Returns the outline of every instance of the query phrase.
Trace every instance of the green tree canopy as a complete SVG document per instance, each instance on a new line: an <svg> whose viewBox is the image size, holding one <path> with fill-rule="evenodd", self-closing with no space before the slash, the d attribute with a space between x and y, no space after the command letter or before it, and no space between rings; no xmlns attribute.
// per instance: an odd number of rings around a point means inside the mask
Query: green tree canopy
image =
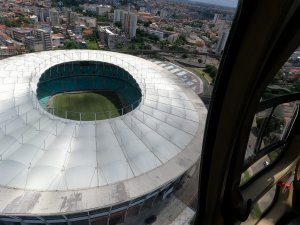
<svg viewBox="0 0 300 225"><path fill-rule="evenodd" d="M215 78L217 74L218 68L217 70L216 66L212 65L206 65L205 70L204 68L204 72L208 73L212 78Z"/></svg>
<svg viewBox="0 0 300 225"><path fill-rule="evenodd" d="M79 49L79 45L76 41L72 40L67 40L65 43L65 48L68 49Z"/></svg>

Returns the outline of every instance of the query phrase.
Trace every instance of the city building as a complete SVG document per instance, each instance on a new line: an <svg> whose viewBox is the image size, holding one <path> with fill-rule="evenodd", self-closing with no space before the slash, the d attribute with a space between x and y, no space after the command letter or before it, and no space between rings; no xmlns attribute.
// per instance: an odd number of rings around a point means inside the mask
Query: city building
<svg viewBox="0 0 300 225"><path fill-rule="evenodd" d="M49 21L50 14L50 10L47 8L36 7L34 8L35 14L38 18L40 23L41 22L45 22Z"/></svg>
<svg viewBox="0 0 300 225"><path fill-rule="evenodd" d="M33 15L29 17L29 19L30 23L34 24L38 23L38 17L35 15Z"/></svg>
<svg viewBox="0 0 300 225"><path fill-rule="evenodd" d="M219 14L215 14L212 22L215 24L216 24L221 17L221 15Z"/></svg>
<svg viewBox="0 0 300 225"><path fill-rule="evenodd" d="M125 12L123 16L122 27L125 32L130 38L134 38L136 36L137 22L137 15L133 13L129 12Z"/></svg>
<svg viewBox="0 0 300 225"><path fill-rule="evenodd" d="M43 41L38 38L33 36L29 36L25 38L25 44L26 48L30 50L30 51L37 52L42 51L44 50L44 46L42 42Z"/></svg>
<svg viewBox="0 0 300 225"><path fill-rule="evenodd" d="M40 40L41 40L41 41L43 45L43 50L52 50L51 33L47 31L42 29L37 29L39 30L35 30L35 34L34 36Z"/></svg>
<svg viewBox="0 0 300 225"><path fill-rule="evenodd" d="M103 16L110 12L112 8L110 5L98 5L96 8L96 14L99 16Z"/></svg>
<svg viewBox="0 0 300 225"><path fill-rule="evenodd" d="M137 13L138 19L141 21L145 22L152 21L154 20L154 16L152 15L150 14L152 13L146 12L141 11Z"/></svg>
<svg viewBox="0 0 300 225"><path fill-rule="evenodd" d="M127 35L131 38L135 37L136 36L137 22L138 16L134 13L127 11L117 9L115 10L114 11L114 23L119 22L121 22L122 26L122 28Z"/></svg>
<svg viewBox="0 0 300 225"><path fill-rule="evenodd" d="M116 44L120 43L119 42L119 35L113 32L111 28L112 27L106 26L99 26L98 29L99 34L100 38L100 41L106 45L109 49L115 48Z"/></svg>
<svg viewBox="0 0 300 225"><path fill-rule="evenodd" d="M90 28L86 28L82 30L82 37L83 37L87 39L92 38L94 34L94 33L93 29Z"/></svg>
<svg viewBox="0 0 300 225"><path fill-rule="evenodd" d="M80 6L84 11L88 11L94 13L96 13L96 9L98 5L97 4L93 4L85 3L86 4L81 4Z"/></svg>
<svg viewBox="0 0 300 225"><path fill-rule="evenodd" d="M17 42L25 43L25 37L31 36L33 35L33 31L32 29L20 28L12 28L14 29L9 29L8 32L14 40L19 41Z"/></svg>
<svg viewBox="0 0 300 225"><path fill-rule="evenodd" d="M227 39L229 35L229 30L225 30L221 32L220 38L217 44L215 51L218 54L222 54L223 50L224 50Z"/></svg>
<svg viewBox="0 0 300 225"><path fill-rule="evenodd" d="M177 188L199 160L207 110L198 96L175 76L152 62L135 56L113 52L82 50L42 52L1 60L0 67L3 75L9 74L11 79L0 79L1 98L5 103L1 107L2 116L1 121L4 125L0 127L2 145L0 145L1 154L0 193L0 221L8 225L15 222L25 224L81 224L102 225L122 223L131 217L140 215L145 211L166 200L171 193ZM123 115L110 119L91 121L77 121L58 117L50 114L45 103L45 93L55 93L46 90L61 92L65 88L80 90L85 87L95 90L96 84L103 89L114 88L129 98L138 99L130 108L130 113L125 110ZM39 90L44 84L45 90ZM15 73L11 70L17 66ZM94 82L96 80L110 82Z"/></svg>
<svg viewBox="0 0 300 225"><path fill-rule="evenodd" d="M114 23L118 22L122 22L123 20L124 12L126 11L123 10L118 9L114 10L114 21L113 19Z"/></svg>
<svg viewBox="0 0 300 225"><path fill-rule="evenodd" d="M75 24L75 23L78 19L79 17L77 13L69 10L68 12L67 10L67 23L70 24Z"/></svg>
<svg viewBox="0 0 300 225"><path fill-rule="evenodd" d="M5 23L6 21L10 21L14 19L16 16L17 15L13 12L0 12L0 23Z"/></svg>
<svg viewBox="0 0 300 225"><path fill-rule="evenodd" d="M180 36L180 34L178 33L174 33L176 34L172 34L167 37L167 39L170 43L174 43Z"/></svg>
<svg viewBox="0 0 300 225"><path fill-rule="evenodd" d="M80 24L85 24L87 27L94 28L98 25L97 24L96 18L92 17L79 17L77 22Z"/></svg>
<svg viewBox="0 0 300 225"><path fill-rule="evenodd" d="M61 34L52 34L51 37L52 42L52 46L53 48L62 47L64 46L65 39L63 35Z"/></svg>
<svg viewBox="0 0 300 225"><path fill-rule="evenodd" d="M12 39L4 33L0 31L0 44L3 45L8 46L12 46L13 44Z"/></svg>
<svg viewBox="0 0 300 225"><path fill-rule="evenodd" d="M17 55L17 53L14 49L13 52L10 47L12 46L4 46L0 45L0 60L2 60L2 59L16 55Z"/></svg>
<svg viewBox="0 0 300 225"><path fill-rule="evenodd" d="M55 9L54 8L50 10L50 21L52 26L59 26L60 24L59 12Z"/></svg>
<svg viewBox="0 0 300 225"><path fill-rule="evenodd" d="M15 55L22 53L23 49L23 45L21 43L17 43L11 39L8 35L3 32L0 31L0 59L1 59Z"/></svg>

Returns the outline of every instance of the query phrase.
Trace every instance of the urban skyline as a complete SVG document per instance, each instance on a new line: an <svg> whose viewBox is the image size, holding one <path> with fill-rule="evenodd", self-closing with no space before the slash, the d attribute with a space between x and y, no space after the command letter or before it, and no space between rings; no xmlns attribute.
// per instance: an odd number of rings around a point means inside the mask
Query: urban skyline
<svg viewBox="0 0 300 225"><path fill-rule="evenodd" d="M217 5L231 7L236 8L237 6L238 1L236 0L191 0L189 1L196 2L207 3Z"/></svg>
<svg viewBox="0 0 300 225"><path fill-rule="evenodd" d="M231 27L235 18L238 0L52 0L0 0L0 103L0 225L56 224L61 225L137 225L158 223L162 225L181 224L193 224L199 200L198 183L202 167L200 160L207 140L206 129L210 121L206 121L207 115L213 93L220 90L214 88L223 80L217 76L234 76L234 81L240 80L227 89L234 91L222 97L226 98L239 91L239 85L245 85L252 78L248 67L253 59L246 53L255 53L255 47L248 51L235 47L242 39L235 41ZM299 103L280 104L257 113L246 122L253 121L245 151L244 167L236 181L240 180L240 186L245 184L275 160L284 148L268 151L279 143L285 145L286 132L298 113ZM262 94L259 105L270 99L300 93L300 47L288 59ZM255 210L247 218L257 220L266 207L266 201L256 201L252 203ZM239 53L237 65L228 63L231 49L244 52L246 61ZM250 33L254 43L259 43L260 35L269 37L260 26L259 32ZM228 100L227 104L221 103L220 112L227 108L235 116L231 104L236 102ZM246 49L252 46L252 40L247 39ZM240 64L237 69L227 73L225 69L230 70ZM222 124L237 122L233 118ZM272 24L272 18L265 18ZM222 61L222 71L218 70ZM221 145L219 153L223 154Z"/></svg>

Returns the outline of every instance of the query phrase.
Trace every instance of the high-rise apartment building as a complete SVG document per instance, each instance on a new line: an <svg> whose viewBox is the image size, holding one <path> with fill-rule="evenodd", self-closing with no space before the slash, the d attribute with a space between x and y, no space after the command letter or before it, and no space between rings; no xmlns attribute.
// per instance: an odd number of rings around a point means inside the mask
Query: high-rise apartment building
<svg viewBox="0 0 300 225"><path fill-rule="evenodd" d="M96 8L96 14L100 16L103 16L111 11L111 6L107 5L98 5Z"/></svg>
<svg viewBox="0 0 300 225"><path fill-rule="evenodd" d="M25 38L29 36L32 36L33 34L33 33L32 29L18 28L13 28L11 31L11 37L15 40L19 42L25 43L23 42L25 42Z"/></svg>
<svg viewBox="0 0 300 225"><path fill-rule="evenodd" d="M128 11L120 10L115 10L114 13L114 22L121 22L122 24L122 28L129 37L132 38L136 36L137 22L137 15Z"/></svg>
<svg viewBox="0 0 300 225"><path fill-rule="evenodd" d="M35 7L35 14L38 18L40 23L41 22L47 22L47 20L50 16L50 12L48 8Z"/></svg>
<svg viewBox="0 0 300 225"><path fill-rule="evenodd" d="M220 38L217 44L216 50L215 50L217 54L221 54L223 52L227 39L229 35L229 30L223 30L221 33Z"/></svg>
<svg viewBox="0 0 300 225"><path fill-rule="evenodd" d="M99 26L98 29L100 40L103 43L109 48L115 48L118 43L119 35L115 33L115 31L108 26Z"/></svg>
<svg viewBox="0 0 300 225"><path fill-rule="evenodd" d="M115 9L117 10L114 10L114 24L115 22L119 22L123 21L123 16L125 11L119 9Z"/></svg>
<svg viewBox="0 0 300 225"><path fill-rule="evenodd" d="M214 14L213 23L216 24L220 18L220 14Z"/></svg>
<svg viewBox="0 0 300 225"><path fill-rule="evenodd" d="M9 35L16 41L24 43L26 47L32 50L37 51L48 50L52 50L51 34L49 31L42 29L37 29L37 30L25 28L14 28L8 31L11 33Z"/></svg>
<svg viewBox="0 0 300 225"><path fill-rule="evenodd" d="M42 41L44 50L52 50L52 47L51 36L50 32L47 31L42 29L39 29L35 31L35 37L41 40Z"/></svg>
<svg viewBox="0 0 300 225"><path fill-rule="evenodd" d="M67 12L67 20L68 24L74 24L76 20L80 19L79 18L79 17L77 13L70 10L68 11Z"/></svg>
<svg viewBox="0 0 300 225"><path fill-rule="evenodd" d="M32 51L38 52L39 51L43 51L44 49L44 48L43 44L41 40L33 36L29 36L25 38L25 46Z"/></svg>
<svg viewBox="0 0 300 225"><path fill-rule="evenodd" d="M50 10L50 21L52 26L58 26L60 25L59 12L55 9L54 8Z"/></svg>
<svg viewBox="0 0 300 225"><path fill-rule="evenodd" d="M133 13L129 12L125 13L124 15L123 28L127 34L128 34L130 38L132 38L136 36L137 22L137 15Z"/></svg>

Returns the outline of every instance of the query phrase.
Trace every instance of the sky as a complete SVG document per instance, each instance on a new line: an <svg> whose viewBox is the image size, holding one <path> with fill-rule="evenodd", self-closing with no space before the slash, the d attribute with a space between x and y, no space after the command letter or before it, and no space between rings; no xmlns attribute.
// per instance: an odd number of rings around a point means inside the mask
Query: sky
<svg viewBox="0 0 300 225"><path fill-rule="evenodd" d="M191 1L197 2L201 2L215 4L219 5L232 7L236 7L237 5L238 0L193 0Z"/></svg>

